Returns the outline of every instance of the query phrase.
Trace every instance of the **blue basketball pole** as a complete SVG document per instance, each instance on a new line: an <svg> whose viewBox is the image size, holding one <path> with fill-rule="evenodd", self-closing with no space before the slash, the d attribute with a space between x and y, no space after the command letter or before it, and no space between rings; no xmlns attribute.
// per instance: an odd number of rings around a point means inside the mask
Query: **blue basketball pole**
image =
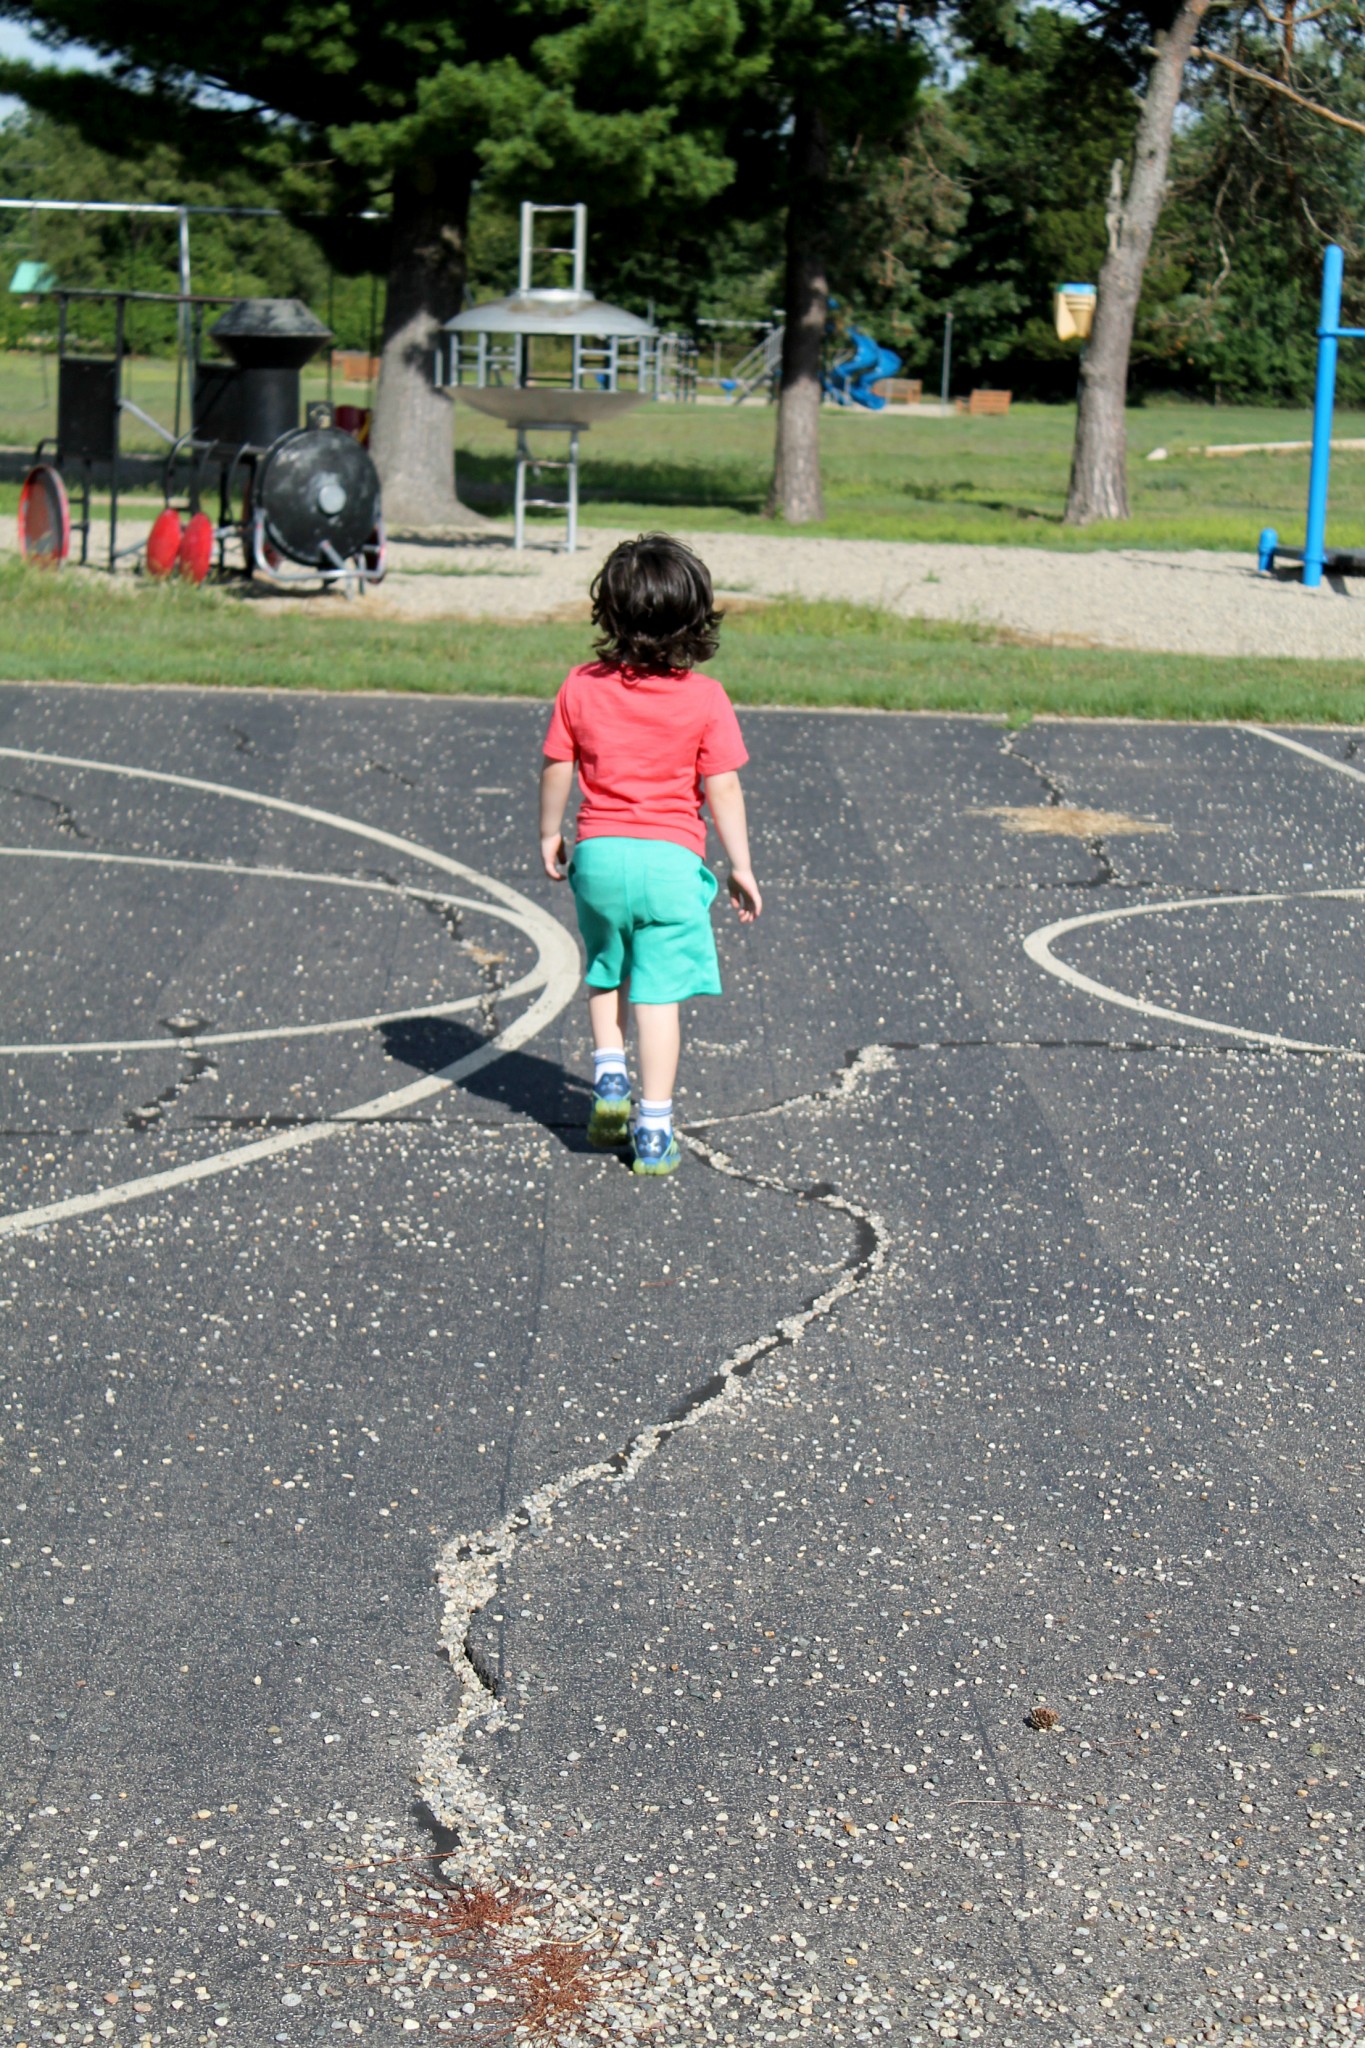
<svg viewBox="0 0 1365 2048"><path fill-rule="evenodd" d="M1332 428L1340 324L1344 258L1341 247L1329 244L1324 257L1307 517L1302 579L1304 587L1316 588L1321 584L1326 556L1325 542Z"/></svg>

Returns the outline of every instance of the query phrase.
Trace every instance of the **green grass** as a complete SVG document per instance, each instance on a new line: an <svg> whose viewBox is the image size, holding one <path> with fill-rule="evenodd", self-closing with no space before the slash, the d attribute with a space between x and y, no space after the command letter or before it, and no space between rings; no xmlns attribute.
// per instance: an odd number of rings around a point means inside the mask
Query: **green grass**
<svg viewBox="0 0 1365 2048"><path fill-rule="evenodd" d="M1302 539L1308 468L1307 454L1211 458L1191 451L1212 443L1308 439L1310 412L1154 403L1129 412L1131 521L1076 530L1062 526L1074 426L1072 407L1016 406L1005 418L923 418L910 412L872 416L827 409L822 418L822 462L827 518L801 532L853 538L1030 545L1052 548L1222 549L1250 555L1261 527L1274 525L1288 542ZM774 530L762 513L772 466L773 409L752 404L741 408L644 406L583 436L583 520L590 525L667 526L681 530ZM456 440L459 487L479 509L496 512L510 506L514 442L508 430L456 401ZM1365 454L1338 453L1333 460L1331 530L1347 546L1365 520ZM1341 413L1334 428L1338 438L1365 438L1365 415ZM1158 446L1170 451L1164 463L1144 460Z"/></svg>
<svg viewBox="0 0 1365 2048"><path fill-rule="evenodd" d="M1261 526L1273 525L1289 540L1302 539L1308 456L1266 455L1215 460L1191 451L1211 443L1307 439L1310 410L1150 403L1129 413L1131 521L1077 532L1062 526L1074 423L1073 408L1018 405L1004 419L926 418L904 409L876 415L827 409L822 420L822 459L828 517L809 533L886 539L1017 544L1073 549L1119 546L1164 549L1215 548L1250 554ZM743 406L648 404L583 436L584 521L591 525L773 531L762 513L771 471L775 412L753 401ZM454 436L461 489L483 511L509 511L515 442L509 430L457 401ZM55 428L55 373L50 360L14 351L0 357L0 445L28 447ZM1331 533L1348 546L1365 520L1365 454L1338 453L1333 464ZM174 417L174 366L167 362L136 358L128 371L132 397L158 419ZM125 439L131 450L159 449L155 435L129 416ZM1340 438L1365 438L1365 414L1341 412L1334 428ZM325 371L305 372L305 399L324 395ZM364 403L367 389L336 384L337 400ZM1159 445L1171 458L1159 464L1144 460ZM9 516L14 501L0 493L0 515Z"/></svg>
<svg viewBox="0 0 1365 2048"><path fill-rule="evenodd" d="M0 565L4 676L9 679L358 690L549 698L569 666L589 652L585 625L390 621L334 600L309 612L269 614L234 590L110 582L99 575L34 571L12 560ZM986 712L1017 723L1043 713L1186 719L1255 719L1278 723L1365 723L1365 671L1349 662L1196 658L1027 645L984 628L907 619L847 604L787 601L740 611L727 621L716 669L740 704Z"/></svg>
<svg viewBox="0 0 1365 2048"><path fill-rule="evenodd" d="M0 352L0 446L33 448L41 437L56 435L56 367L54 358L28 351ZM175 420L176 376L174 360L131 356L125 364L123 393L170 430ZM166 443L132 414L124 417L121 439L123 447L130 453L164 453ZM326 362L303 372L303 397L306 402L326 396ZM333 389L337 403L367 403L366 387L344 385L338 379ZM187 398L182 389L181 402L182 424L186 424Z"/></svg>

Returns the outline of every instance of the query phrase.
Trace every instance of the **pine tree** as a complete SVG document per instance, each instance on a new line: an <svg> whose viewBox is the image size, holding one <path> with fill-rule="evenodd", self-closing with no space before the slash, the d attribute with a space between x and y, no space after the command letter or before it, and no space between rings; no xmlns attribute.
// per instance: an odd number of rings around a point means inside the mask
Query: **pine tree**
<svg viewBox="0 0 1365 2048"><path fill-rule="evenodd" d="M96 143L176 138L190 162L224 165L250 159L273 173L283 197L325 198L344 243L347 216L376 201L388 211L387 296L374 442L390 522L399 525L440 525L457 519L448 399L432 379L437 332L462 305L470 198L477 180L542 201L608 197L616 208L686 209L709 200L732 176L715 109L737 88L738 0L441 0L276 0L197 10L164 0L1 1L0 14L24 23L57 51L85 45L104 62L98 75L17 64L0 65L0 88L77 125Z"/></svg>

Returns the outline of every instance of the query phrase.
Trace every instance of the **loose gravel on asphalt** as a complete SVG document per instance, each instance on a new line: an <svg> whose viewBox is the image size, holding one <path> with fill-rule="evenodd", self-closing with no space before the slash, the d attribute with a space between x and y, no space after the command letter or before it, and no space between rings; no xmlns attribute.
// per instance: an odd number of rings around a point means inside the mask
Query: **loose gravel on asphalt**
<svg viewBox="0 0 1365 2048"><path fill-rule="evenodd" d="M585 1996L579 2040L1065 2043L1360 2041L1362 2037L1361 1548L1362 774L1356 734L1299 733L1306 755L1252 730L749 712L750 786L765 919L720 927L727 995L692 1015L681 1100L694 1146L676 1181L644 1186L581 1144L587 1041L578 997L506 1057L374 1124L344 1112L440 1073L525 1012L545 927L498 920L511 888L539 918L566 905L536 874L530 804L544 710L533 705L9 686L0 695L6 956L0 1350L6 1444L4 2039L243 2048L426 2034L489 2041L560 1970ZM459 1935L448 1916L501 1888L514 1920ZM151 1041L156 1049L46 1055L14 1047ZM423 848L477 871L459 886L432 875ZM119 778L42 756L150 770L179 780ZM189 1180L235 1149L237 1171Z"/></svg>

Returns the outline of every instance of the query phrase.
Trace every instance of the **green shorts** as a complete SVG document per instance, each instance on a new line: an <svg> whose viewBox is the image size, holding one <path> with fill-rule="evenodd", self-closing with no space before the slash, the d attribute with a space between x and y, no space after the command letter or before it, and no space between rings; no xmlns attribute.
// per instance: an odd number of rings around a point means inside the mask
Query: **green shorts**
<svg viewBox="0 0 1365 2048"><path fill-rule="evenodd" d="M612 989L629 979L631 1001L647 1004L679 1002L701 994L720 995L721 985L710 911L719 885L698 855L672 841L603 836L578 842L567 874L575 897L579 928L589 958L585 978L590 989Z"/></svg>

